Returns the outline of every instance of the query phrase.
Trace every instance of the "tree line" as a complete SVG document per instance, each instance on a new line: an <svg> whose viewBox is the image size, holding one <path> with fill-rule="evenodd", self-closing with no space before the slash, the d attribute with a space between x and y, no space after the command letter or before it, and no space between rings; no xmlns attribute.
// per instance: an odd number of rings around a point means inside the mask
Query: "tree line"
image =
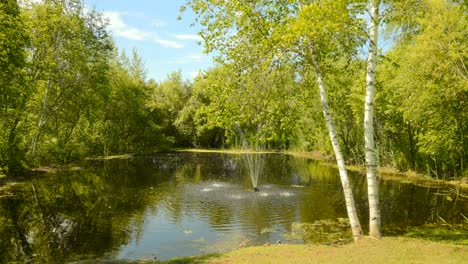
<svg viewBox="0 0 468 264"><path fill-rule="evenodd" d="M117 49L107 29L107 22L100 13L93 10L85 11L83 2L79 0L49 0L38 2L8 0L0 2L0 92L1 96L0 133L0 175L19 175L34 167L53 164L65 164L89 156L152 151L161 148L167 148L177 144L175 138L179 134L173 123L175 105L179 100L158 96L172 89L173 84L188 87L179 73L171 74L163 85L147 78L143 62L134 49L130 54Z"/></svg>
<svg viewBox="0 0 468 264"><path fill-rule="evenodd" d="M251 139L258 139L268 149L287 149L333 153L323 115L313 59L314 51L321 70L322 80L327 86L328 104L344 156L350 163L365 164L364 109L365 104L368 34L364 31L369 23L364 17L367 5L366 1L313 1L259 1L243 4L236 1L208 1L189 1L190 6L199 15L198 22L205 27L200 34L205 40L206 52L218 51L216 59L219 64L194 80L189 98L175 121L180 131L190 139L192 145L202 147L230 147L240 145L234 122L237 122ZM468 87L468 70L466 66L468 47L466 43L467 9L460 1L408 1L380 1L379 35L383 36L376 59L378 66L376 73L375 115L373 120L377 162L378 166L393 166L403 170L413 170L440 178L461 178L467 175ZM307 38L314 39L313 51ZM223 12L232 15L218 16L214 14Z"/></svg>
<svg viewBox="0 0 468 264"><path fill-rule="evenodd" d="M228 5L226 10L209 5L209 1L190 1L201 23L208 23L202 12L230 11L222 24L201 32L207 52L219 50L216 66L202 73L192 81L183 80L181 72L171 73L162 83L147 79L143 62L135 50L129 54L118 51L108 32L106 20L96 11L83 12L84 4L78 0L54 0L19 5L15 0L1 2L0 77L1 100L0 131L0 163L3 174L18 174L33 166L70 162L87 156L152 151L176 146L191 147L228 148L241 146L235 123L239 125L248 139L258 141L267 149L333 152L322 110L316 79L317 75L312 62L314 52L327 90L328 104L343 155L349 163L365 164L364 129L364 107L366 76L366 57L363 53L369 39L363 29L368 22L359 15L365 3L360 1L318 1L316 7L306 1L279 1L251 3L242 17ZM460 1L408 0L382 3L381 33L392 38L391 45L378 52L377 61L374 129L375 133L377 165L422 172L435 177L459 178L466 176L468 121L468 111L466 7ZM233 26L238 26L236 33L221 34ZM314 39L314 51L306 39Z"/></svg>

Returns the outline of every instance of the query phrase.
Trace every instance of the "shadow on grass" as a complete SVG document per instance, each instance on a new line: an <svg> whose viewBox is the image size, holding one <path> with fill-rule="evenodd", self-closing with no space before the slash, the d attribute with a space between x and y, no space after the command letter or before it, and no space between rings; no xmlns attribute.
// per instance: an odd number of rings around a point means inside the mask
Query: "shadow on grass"
<svg viewBox="0 0 468 264"><path fill-rule="evenodd" d="M82 264L89 264L93 263L102 264L153 264L151 263L158 264L199 264L208 263L210 260L221 256L221 254L209 254L205 255L189 257L176 258L168 260L131 260L133 261L127 260L108 260L100 261L95 259L93 260L89 260L77 262L77 263Z"/></svg>
<svg viewBox="0 0 468 264"><path fill-rule="evenodd" d="M466 227L458 228L454 229L449 227L434 227L430 228L414 228L404 235L406 237L423 239L432 241L436 242L440 242L468 246L468 230Z"/></svg>
<svg viewBox="0 0 468 264"><path fill-rule="evenodd" d="M193 257L179 258L168 260L158 262L156 263L173 264L199 264L206 263L210 260L221 256L221 254L207 254L209 255L205 255Z"/></svg>
<svg viewBox="0 0 468 264"><path fill-rule="evenodd" d="M462 223L457 225L439 224L428 224L416 227L411 227L407 229L401 229L395 228L392 230L385 230L384 235L389 236L400 236L410 238L414 238L432 241L434 242L447 243L451 244L468 246L468 223Z"/></svg>

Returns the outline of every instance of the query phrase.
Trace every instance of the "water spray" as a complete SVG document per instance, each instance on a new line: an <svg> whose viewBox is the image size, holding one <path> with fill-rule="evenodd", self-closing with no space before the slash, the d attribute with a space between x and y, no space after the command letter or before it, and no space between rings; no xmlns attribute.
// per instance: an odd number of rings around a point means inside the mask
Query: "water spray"
<svg viewBox="0 0 468 264"><path fill-rule="evenodd" d="M259 192L260 190L258 187L258 178L260 171L262 167L263 159L262 155L259 153L248 153L248 151L245 155L245 158L247 161L254 192ZM237 122L234 122L236 128L241 138L242 142L242 148L245 150L249 150L251 149L249 144L246 139L240 127Z"/></svg>

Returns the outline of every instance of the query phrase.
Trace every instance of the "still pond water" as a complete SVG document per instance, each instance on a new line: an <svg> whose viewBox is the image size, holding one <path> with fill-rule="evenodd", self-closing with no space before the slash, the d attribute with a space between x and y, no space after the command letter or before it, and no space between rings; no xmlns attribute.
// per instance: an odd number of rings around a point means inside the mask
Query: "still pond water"
<svg viewBox="0 0 468 264"><path fill-rule="evenodd" d="M168 153L126 160L86 161L82 170L58 172L31 179L3 194L0 200L0 263L33 261L38 262L56 262L60 263L88 259L114 260L119 259L164 259L231 250L243 244L258 245L280 241L284 243L332 243L349 239L350 232L345 220L346 214L341 185L337 170L316 161L279 154L264 154L262 168L258 181L260 192L253 192L246 162L240 155L209 153ZM380 181L384 234L398 234L410 228L428 223L444 221L450 224L460 223L468 213L468 200L455 189L440 190L390 181ZM367 189L365 176L351 173L358 211L364 225L367 221Z"/></svg>

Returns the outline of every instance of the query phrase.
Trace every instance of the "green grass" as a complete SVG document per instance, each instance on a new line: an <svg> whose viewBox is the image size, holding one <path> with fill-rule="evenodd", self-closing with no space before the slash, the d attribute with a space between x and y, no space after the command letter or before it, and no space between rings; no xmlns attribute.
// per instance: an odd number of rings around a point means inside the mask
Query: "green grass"
<svg viewBox="0 0 468 264"><path fill-rule="evenodd" d="M356 264L375 263L398 264L404 263L423 264L456 264L465 263L468 259L468 247L466 246L432 242L430 241L397 237L386 237L380 240L374 240L365 238L355 243L337 246L313 245L276 245L249 247L222 254L214 254L199 256L173 259L162 261L138 261L128 262L124 261L108 262L100 262L103 263L153 263L176 264L194 263L197 264L226 264L230 263L235 264L240 264L249 263L253 264L272 263L305 264L309 263L332 264Z"/></svg>
<svg viewBox="0 0 468 264"><path fill-rule="evenodd" d="M451 225L445 224L446 225L437 224L428 224L418 227L414 227L409 229L403 236L409 238L415 238L445 243L460 245L468 246L468 221L461 224L455 225Z"/></svg>
<svg viewBox="0 0 468 264"><path fill-rule="evenodd" d="M351 264L376 263L422 263L426 264L435 263L439 264L448 263L464 263L468 258L468 247L443 244L426 241L402 238L385 238L381 240L364 239L355 243L335 247L331 246L309 245L281 245L247 248L228 253L219 257L208 259L206 263L317 263L332 263L336 264L343 263Z"/></svg>

